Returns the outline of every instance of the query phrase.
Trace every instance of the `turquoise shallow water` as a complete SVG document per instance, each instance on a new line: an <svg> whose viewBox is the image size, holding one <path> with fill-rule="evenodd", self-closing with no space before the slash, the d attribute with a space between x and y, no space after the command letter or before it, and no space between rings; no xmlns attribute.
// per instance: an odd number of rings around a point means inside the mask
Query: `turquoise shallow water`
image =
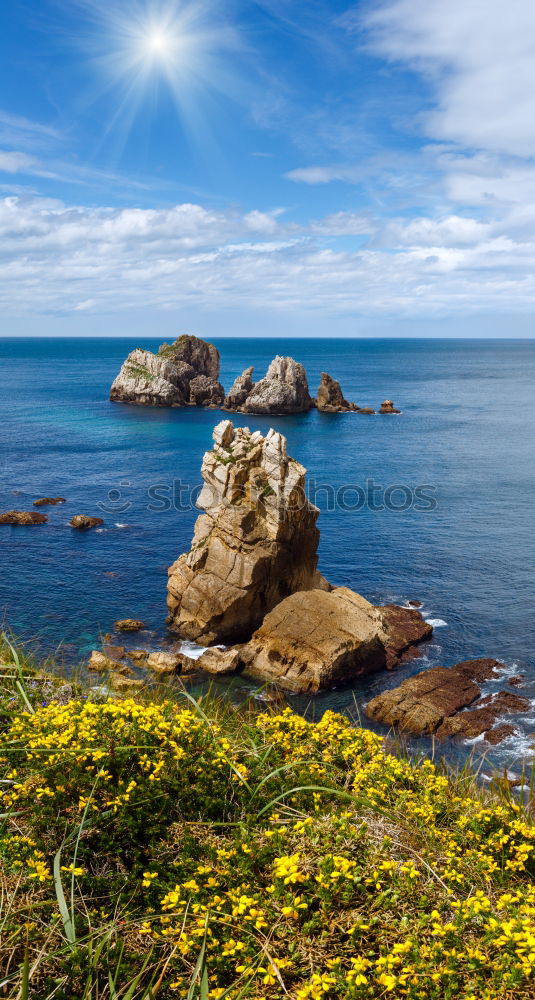
<svg viewBox="0 0 535 1000"><path fill-rule="evenodd" d="M503 659L513 673L525 673L530 697L535 696L535 540L532 525L535 496L535 341L252 340L215 340L222 354L222 380L226 387L250 363L260 376L275 353L291 354L306 365L313 393L323 369L340 379L347 398L374 407L389 397L404 411L401 417L309 414L279 419L247 418L248 425L265 431L271 424L287 435L290 454L307 466L321 513L320 567L332 583L349 585L375 602L423 600L425 617L443 621L421 659L403 667L395 676L377 676L355 690L336 691L316 699L315 707L349 708L426 664L449 663L472 656L491 655ZM127 352L136 345L155 349L160 341L148 338L142 346L127 340L0 340L0 409L1 509L27 509L38 495L66 496L67 504L47 509L49 524L41 528L1 528L0 611L12 630L25 636L37 635L47 648L63 643L67 660L86 653L117 617L140 616L158 635L164 631L166 568L189 544L196 512L164 503L174 490L184 504L188 489L198 485L201 459L220 415L217 411L148 409L109 403L109 386ZM521 719L522 734L504 745L497 756L515 758L527 750L535 724L535 709ZM108 506L103 532L75 533L65 525L74 513L99 514L102 503ZM386 509L372 509L361 500L374 487L375 508L391 486ZM407 505L420 486L434 502Z"/></svg>

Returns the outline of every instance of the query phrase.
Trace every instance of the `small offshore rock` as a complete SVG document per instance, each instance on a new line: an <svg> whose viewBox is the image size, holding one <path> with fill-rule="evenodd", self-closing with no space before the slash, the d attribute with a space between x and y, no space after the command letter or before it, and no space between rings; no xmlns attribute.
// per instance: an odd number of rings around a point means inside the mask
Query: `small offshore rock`
<svg viewBox="0 0 535 1000"><path fill-rule="evenodd" d="M406 658L407 654L414 656L420 655L417 647L431 637L433 630L432 626L424 620L420 612L412 608L406 608L396 605L380 606L381 615L386 635L386 669L393 669L399 662L401 658Z"/></svg>
<svg viewBox="0 0 535 1000"><path fill-rule="evenodd" d="M54 505L66 502L65 498L61 497L49 498L51 497L44 497L40 498L33 502L33 506L38 507L46 505Z"/></svg>
<svg viewBox="0 0 535 1000"><path fill-rule="evenodd" d="M409 607L418 609L422 607L423 606L423 602L419 600L409 600L407 603Z"/></svg>
<svg viewBox="0 0 535 1000"><path fill-rule="evenodd" d="M76 515L71 518L69 524L74 528L80 530L87 530L96 527L101 526L104 522L102 518L83 515Z"/></svg>
<svg viewBox="0 0 535 1000"><path fill-rule="evenodd" d="M373 408L369 407L360 407L357 412L360 414L368 415L372 415L376 412Z"/></svg>
<svg viewBox="0 0 535 1000"><path fill-rule="evenodd" d="M522 686L524 682L524 675L516 675L508 678L508 684L514 687L518 686Z"/></svg>
<svg viewBox="0 0 535 1000"><path fill-rule="evenodd" d="M497 745L507 738L515 733L515 729L511 724L503 723L485 732L484 735L485 740L492 745Z"/></svg>
<svg viewBox="0 0 535 1000"><path fill-rule="evenodd" d="M43 524L48 521L47 515L41 514L34 511L18 511L14 510L0 514L0 524L17 525L25 526Z"/></svg>
<svg viewBox="0 0 535 1000"><path fill-rule="evenodd" d="M380 414L399 414L401 411L395 408L392 400L384 400L381 405L379 411Z"/></svg>
<svg viewBox="0 0 535 1000"><path fill-rule="evenodd" d="M130 632L137 631L146 628L142 621L131 618L127 618L125 619L116 621L114 627L116 629L120 631Z"/></svg>
<svg viewBox="0 0 535 1000"><path fill-rule="evenodd" d="M341 387L339 382L323 371L321 374L321 380L316 399L316 406L319 411L327 413L342 412L355 412L360 409L355 403L351 403L346 400L342 392Z"/></svg>

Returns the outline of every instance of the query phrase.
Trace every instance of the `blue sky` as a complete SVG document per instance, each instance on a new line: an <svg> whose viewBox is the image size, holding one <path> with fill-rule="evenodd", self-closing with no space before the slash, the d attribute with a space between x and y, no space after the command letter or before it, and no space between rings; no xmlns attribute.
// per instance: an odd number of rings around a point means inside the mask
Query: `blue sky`
<svg viewBox="0 0 535 1000"><path fill-rule="evenodd" d="M0 335L172 334L187 331L201 335L480 336L532 336L535 330L535 5L529 0L367 0L354 4L332 0L45 0L4 0L0 14L0 302L3 318Z"/></svg>

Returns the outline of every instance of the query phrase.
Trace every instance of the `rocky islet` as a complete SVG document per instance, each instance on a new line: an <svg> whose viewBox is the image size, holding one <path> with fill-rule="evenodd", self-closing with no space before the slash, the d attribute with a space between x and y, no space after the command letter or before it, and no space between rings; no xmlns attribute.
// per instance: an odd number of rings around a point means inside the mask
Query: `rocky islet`
<svg viewBox="0 0 535 1000"><path fill-rule="evenodd" d="M236 379L226 395L220 380L220 354L215 346L193 335L182 335L172 344L163 343L156 354L138 347L128 355L111 387L110 398L113 402L130 403L145 406L168 406L173 407L196 406L222 409L232 412L260 415L288 415L306 412L316 407L322 413L354 412L365 414L376 413L372 407L361 407L345 399L339 382L326 373L322 373L317 398L310 395L306 370L303 365L292 358L278 355L271 361L264 376L255 382L253 378L253 366L248 367ZM381 406L380 413L400 413L387 399Z"/></svg>

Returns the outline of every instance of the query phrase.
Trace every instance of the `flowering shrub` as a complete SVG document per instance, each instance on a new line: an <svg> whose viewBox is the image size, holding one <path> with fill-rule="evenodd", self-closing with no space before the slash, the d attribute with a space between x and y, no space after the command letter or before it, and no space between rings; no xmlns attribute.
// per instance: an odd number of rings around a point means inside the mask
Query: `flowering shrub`
<svg viewBox="0 0 535 1000"><path fill-rule="evenodd" d="M14 996L31 968L31 997L67 1000L112 997L290 998L294 999L406 997L412 1000L504 1000L533 997L532 967L535 961L535 828L515 801L482 794L466 776L447 778L428 761L417 764L387 751L381 738L330 712L314 725L289 711L251 716L229 708L120 700L97 704L83 699L5 715L0 741L2 812L7 817L0 838L5 893L11 898L0 947L0 967L9 966L5 996Z"/></svg>

